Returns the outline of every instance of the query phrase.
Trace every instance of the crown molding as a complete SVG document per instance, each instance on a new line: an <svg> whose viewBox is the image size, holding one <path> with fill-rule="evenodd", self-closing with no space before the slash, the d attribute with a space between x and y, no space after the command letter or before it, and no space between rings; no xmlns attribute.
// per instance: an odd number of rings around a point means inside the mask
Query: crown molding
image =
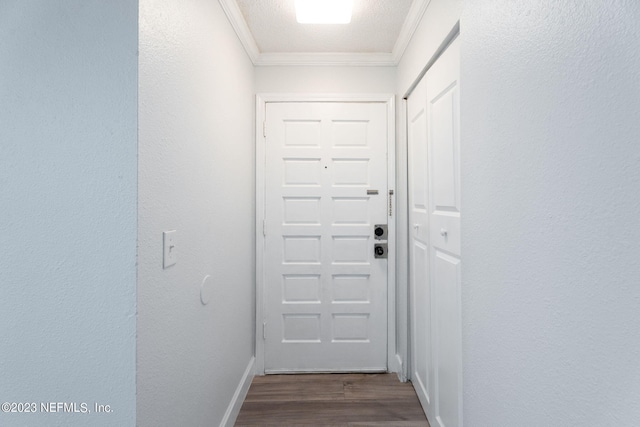
<svg viewBox="0 0 640 427"><path fill-rule="evenodd" d="M247 54L253 63L255 65L260 53L259 49L251 32L235 0L219 0L219 2L245 50Z"/></svg>
<svg viewBox="0 0 640 427"><path fill-rule="evenodd" d="M397 66L429 4L431 0L413 0L410 9L391 53L297 53L261 53L249 28L235 0L218 0L251 61L256 66Z"/></svg>
<svg viewBox="0 0 640 427"><path fill-rule="evenodd" d="M431 0L413 0L412 4L397 39L392 52L393 59L396 65L399 63L418 26L424 15Z"/></svg>

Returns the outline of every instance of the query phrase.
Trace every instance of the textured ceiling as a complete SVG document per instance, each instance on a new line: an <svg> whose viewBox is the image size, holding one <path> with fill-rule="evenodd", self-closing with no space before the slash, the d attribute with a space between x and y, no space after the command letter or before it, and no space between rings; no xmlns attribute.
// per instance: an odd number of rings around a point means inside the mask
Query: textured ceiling
<svg viewBox="0 0 640 427"><path fill-rule="evenodd" d="M397 40L412 4L412 0L353 0L353 16L350 24L340 25L297 24L295 15L294 0L235 0L261 53L391 53Z"/></svg>

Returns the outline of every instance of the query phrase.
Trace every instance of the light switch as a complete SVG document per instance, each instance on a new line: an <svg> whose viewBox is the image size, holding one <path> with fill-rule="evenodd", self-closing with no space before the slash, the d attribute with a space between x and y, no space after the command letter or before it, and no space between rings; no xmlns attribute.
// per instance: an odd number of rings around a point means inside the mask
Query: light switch
<svg viewBox="0 0 640 427"><path fill-rule="evenodd" d="M176 239L176 230L163 232L163 269L173 265L177 262Z"/></svg>

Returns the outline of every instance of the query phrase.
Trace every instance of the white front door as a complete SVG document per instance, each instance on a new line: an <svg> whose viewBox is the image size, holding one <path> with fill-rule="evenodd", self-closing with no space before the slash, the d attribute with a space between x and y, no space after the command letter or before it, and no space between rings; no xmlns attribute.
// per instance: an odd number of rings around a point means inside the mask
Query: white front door
<svg viewBox="0 0 640 427"><path fill-rule="evenodd" d="M387 107L385 103L275 102L266 104L264 294L264 360L266 373L328 371L387 371L387 259L374 257L374 245L384 242L375 239L374 224L388 224L387 184Z"/></svg>
<svg viewBox="0 0 640 427"><path fill-rule="evenodd" d="M459 43L456 38L428 71L409 99L409 124L411 220L413 227L411 234L411 279L414 330L413 334L414 358L412 374L418 395L432 424L443 427L462 426L462 378L460 288L460 222L461 208L460 197L459 92L460 86Z"/></svg>

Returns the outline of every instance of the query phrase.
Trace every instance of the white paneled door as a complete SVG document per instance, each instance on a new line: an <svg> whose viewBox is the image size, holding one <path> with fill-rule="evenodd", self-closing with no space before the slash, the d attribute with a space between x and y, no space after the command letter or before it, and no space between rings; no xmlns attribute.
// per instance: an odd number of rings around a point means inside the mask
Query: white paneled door
<svg viewBox="0 0 640 427"><path fill-rule="evenodd" d="M383 103L282 102L266 104L265 141L265 172L264 323L264 361L266 373L329 371L387 371L387 259L374 257L374 246L385 241L376 239L375 224L388 224L387 159L387 105Z"/></svg>
<svg viewBox="0 0 640 427"><path fill-rule="evenodd" d="M443 427L462 426L462 384L460 286L460 218L461 212L460 195L459 74L459 42L455 39L425 75L408 100L408 115L410 202L410 258L411 267L410 274L412 298L412 338L413 352L412 379L418 395L432 425Z"/></svg>
<svg viewBox="0 0 640 427"><path fill-rule="evenodd" d="M432 333L432 302L429 275L429 205L427 157L427 110L426 79L423 78L414 90L408 100L408 166L409 196L410 286L411 298L412 364L411 380L425 410L433 406L434 381L431 331Z"/></svg>

